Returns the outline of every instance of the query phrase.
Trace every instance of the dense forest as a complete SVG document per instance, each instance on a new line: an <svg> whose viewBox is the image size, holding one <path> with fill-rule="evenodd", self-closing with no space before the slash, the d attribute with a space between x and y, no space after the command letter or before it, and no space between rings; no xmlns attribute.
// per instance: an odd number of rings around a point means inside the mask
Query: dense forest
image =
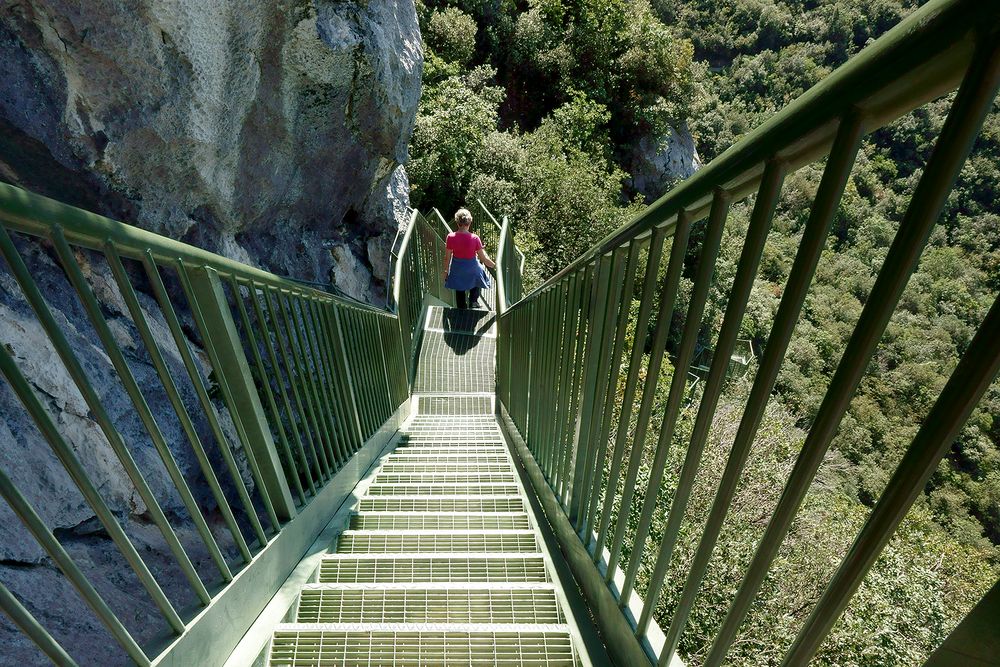
<svg viewBox="0 0 1000 667"><path fill-rule="evenodd" d="M478 198L516 223L519 245L529 254L529 282L537 284L649 203L628 184L633 146L689 129L702 160L709 161L922 4L912 0L652 0L426 0L418 8L425 45L424 89L408 165L414 206L449 210ZM1000 111L995 107L838 432L833 445L730 656L734 665L777 663L880 493L1000 288ZM930 103L865 138L734 505L679 650L696 666L726 611L848 340L947 113L951 96ZM1000 575L1000 385L993 385L820 652L818 665L887 665L920 663ZM759 351L765 343L822 170L821 162L787 176L741 333ZM666 617L675 604L728 453L754 370L730 379L722 401L657 616ZM732 207L702 333L706 350L717 333L753 201ZM698 404L697 387L683 412L660 495L668 504ZM684 288L674 314L674 345L684 320ZM665 517L657 517L645 553L654 552ZM699 253L697 226L688 253L693 266ZM643 561L639 591L647 584L652 563ZM667 367L661 378L664 400L672 371ZM652 453L654 433L639 445ZM634 523L638 507L624 513Z"/></svg>

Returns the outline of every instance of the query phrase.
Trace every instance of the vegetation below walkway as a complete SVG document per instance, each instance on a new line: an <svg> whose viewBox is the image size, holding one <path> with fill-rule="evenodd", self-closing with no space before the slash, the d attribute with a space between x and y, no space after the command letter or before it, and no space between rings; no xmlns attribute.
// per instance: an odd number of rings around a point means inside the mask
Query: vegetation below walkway
<svg viewBox="0 0 1000 667"><path fill-rule="evenodd" d="M642 137L687 124L706 163L919 6L914 0L736 0L533 0L527 1L435 0L418 8L427 49L424 88L409 166L415 205L449 209L478 197L514 220L536 285L641 209L641 200L625 187L625 148ZM778 661L870 510L1000 287L1000 113L993 111L839 431L836 440L734 649L733 664L770 664ZM719 625L842 354L948 110L950 96L927 105L866 137L788 354L748 470L680 648L696 666ZM1000 387L993 385L822 650L818 664L890 665L920 663L1000 574ZM765 343L822 170L819 163L787 177L741 333L760 350ZM657 617L669 618L723 467L747 390L746 381L732 380L723 399ZM704 347L713 347L753 201L733 207L703 329ZM671 498L699 398L695 394L684 411L660 495L663 508ZM673 333L676 346L699 245L696 227ZM644 589L665 517L659 516L648 544L639 587ZM639 508L632 507L628 522L636 522ZM656 433L645 446L650 460ZM662 376L664 400L670 369Z"/></svg>

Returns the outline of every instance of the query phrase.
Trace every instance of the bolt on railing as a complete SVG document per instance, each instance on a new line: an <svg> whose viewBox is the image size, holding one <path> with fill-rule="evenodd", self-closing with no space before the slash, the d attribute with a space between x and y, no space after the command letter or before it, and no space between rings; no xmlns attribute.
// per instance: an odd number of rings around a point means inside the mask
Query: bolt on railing
<svg viewBox="0 0 1000 667"><path fill-rule="evenodd" d="M566 551L587 555L571 561L615 655L625 664L668 663L674 657L741 476L864 135L958 86L958 93L794 467L704 664L721 666L771 566L930 235L1000 85L1000 5L966 0L937 0L926 5L797 100L520 301L515 298L498 319L498 398L537 467L538 490L562 516L552 519ZM665 618L652 618L667 576L786 173L825 158L825 168L718 488L677 602ZM995 302L849 552L785 657L784 665L804 665L811 659L1000 367L1000 303ZM658 493L678 421L730 205L756 193L749 225L724 314L672 501L662 505ZM672 321L680 316L683 326L660 424L652 423L653 408ZM699 259L685 313L674 312L692 228L702 224ZM657 437L646 479L639 476L647 432ZM650 553L646 548L654 516L666 516L665 528ZM651 567L652 577L642 597L635 591L637 574L642 566ZM631 552L623 555L626 530L633 530ZM628 331L653 331L649 340L636 333L629 343ZM640 513L634 527L627 520L634 507ZM637 314L632 307L635 292L640 292Z"/></svg>
<svg viewBox="0 0 1000 667"><path fill-rule="evenodd" d="M447 299L441 280L442 240L418 213L400 252L395 286L399 317L85 211L0 183L0 254L18 289L7 297L22 301L36 319L23 325L41 330L168 549L167 559L180 570L190 593L164 585L162 564L153 566L126 531L104 492L90 475L87 459L104 453L78 450L23 368L24 353L5 332L0 337L0 372L165 622L165 637L153 637L116 613L39 514L40 503L52 501L17 486L31 473L0 470L0 495L131 660L142 666L167 659L172 639L192 629L192 614L177 601L192 594L202 609L212 605L240 573L253 569L263 551L294 523L360 449L410 396L408 367L415 315L425 292ZM0 607L56 664L74 664L73 659L11 591L0 584ZM183 520L167 519L160 489L153 491L145 448L154 453L187 516ZM65 279L48 277L43 285L35 277L46 267L45 248L51 248ZM109 393L121 390L133 411L125 415L108 409ZM146 358L157 379L141 382L128 358ZM73 312L54 310L53 301L75 293ZM83 341L74 317L88 321L96 339ZM177 524L189 519L198 540L178 534ZM178 424L184 439L168 441L165 423ZM242 634L229 617L225 641L237 642ZM192 550L205 554L213 569L193 564ZM108 315L108 299L122 305L121 317ZM257 613L245 609L232 614L252 623ZM154 415L152 395L168 412ZM185 469L178 459L194 461Z"/></svg>

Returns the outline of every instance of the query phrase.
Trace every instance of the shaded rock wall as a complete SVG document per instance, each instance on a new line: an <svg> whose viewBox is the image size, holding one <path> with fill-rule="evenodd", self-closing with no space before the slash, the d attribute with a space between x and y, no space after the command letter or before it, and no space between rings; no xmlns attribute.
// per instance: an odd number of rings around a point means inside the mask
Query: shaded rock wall
<svg viewBox="0 0 1000 667"><path fill-rule="evenodd" d="M376 303L383 298L389 248L408 207L408 184L403 167L419 95L422 54L412 1L248 0L33 0L26 2L0 1L0 180L286 275L335 284L349 294ZM198 605L142 502L5 265L0 259L0 342L11 354L168 595L180 610ZM144 642L165 631L164 623L89 507L4 380L0 377L0 463L129 629ZM17 244L87 374L205 582L219 578L129 400L49 246L18 236ZM0 578L83 664L123 665L125 656L106 647L113 641L9 509L0 500ZM148 403L228 560L239 563L238 552L210 497L196 461L105 264L91 252L79 252L79 260ZM240 505L231 480L226 480L219 447L231 449L252 495L253 485L232 424L220 402L217 410L227 442L215 443L190 383L179 382L182 397L234 508ZM0 665L48 664L37 650L0 614ZM175 379L186 374L155 302L137 283L143 308ZM208 369L189 318L181 312L200 364ZM245 537L252 539L246 514L236 511Z"/></svg>

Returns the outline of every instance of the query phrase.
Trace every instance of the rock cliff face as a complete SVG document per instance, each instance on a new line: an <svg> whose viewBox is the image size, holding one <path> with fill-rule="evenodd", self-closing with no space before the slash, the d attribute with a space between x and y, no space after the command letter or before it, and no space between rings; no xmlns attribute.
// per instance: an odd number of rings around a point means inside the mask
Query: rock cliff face
<svg viewBox="0 0 1000 667"><path fill-rule="evenodd" d="M0 179L283 273L325 282L331 268L340 286L359 297L375 296L382 276L372 276L368 242L395 234L393 198L406 205L405 174L401 173L418 99L422 62L419 31L412 2L383 0L360 3L325 0L274 2L258 0L139 0L135 2L42 0L3 3L0 17ZM358 261L335 264L324 244L350 248ZM391 241L373 244L376 253Z"/></svg>
<svg viewBox="0 0 1000 667"><path fill-rule="evenodd" d="M389 246L408 208L408 184L403 167L419 96L422 61L419 30L412 0L333 1L329 0L87 0L10 0L0 3L0 180L286 275L334 284L350 295L377 303L383 296ZM23 298L5 263L0 259L0 338L93 478L102 495L179 609L196 602L135 490L109 448L92 415ZM0 465L38 511L135 637L146 641L164 630L162 620L5 381L0 377ZM211 565L149 440L67 282L46 246L17 238L18 246L96 390L206 582L214 579ZM113 641L7 506L0 500L0 579L83 664L120 664L124 656L107 652ZM198 467L170 408L106 267L83 254L83 267L145 396L185 475L190 477L223 549L237 563L237 552L198 477ZM0 614L0 664L47 664L37 649ZM162 317L147 294L139 295L175 379L185 374ZM218 411L231 447L242 462L232 424ZM197 401L190 386L181 388L184 402L197 414ZM207 423L195 424L205 443L212 441Z"/></svg>
<svg viewBox="0 0 1000 667"><path fill-rule="evenodd" d="M642 194L648 203L653 202L665 193L676 182L687 178L700 168L701 164L693 139L686 125L685 123L670 132L667 136L658 138L645 137L635 144L630 159L631 186L634 191Z"/></svg>

